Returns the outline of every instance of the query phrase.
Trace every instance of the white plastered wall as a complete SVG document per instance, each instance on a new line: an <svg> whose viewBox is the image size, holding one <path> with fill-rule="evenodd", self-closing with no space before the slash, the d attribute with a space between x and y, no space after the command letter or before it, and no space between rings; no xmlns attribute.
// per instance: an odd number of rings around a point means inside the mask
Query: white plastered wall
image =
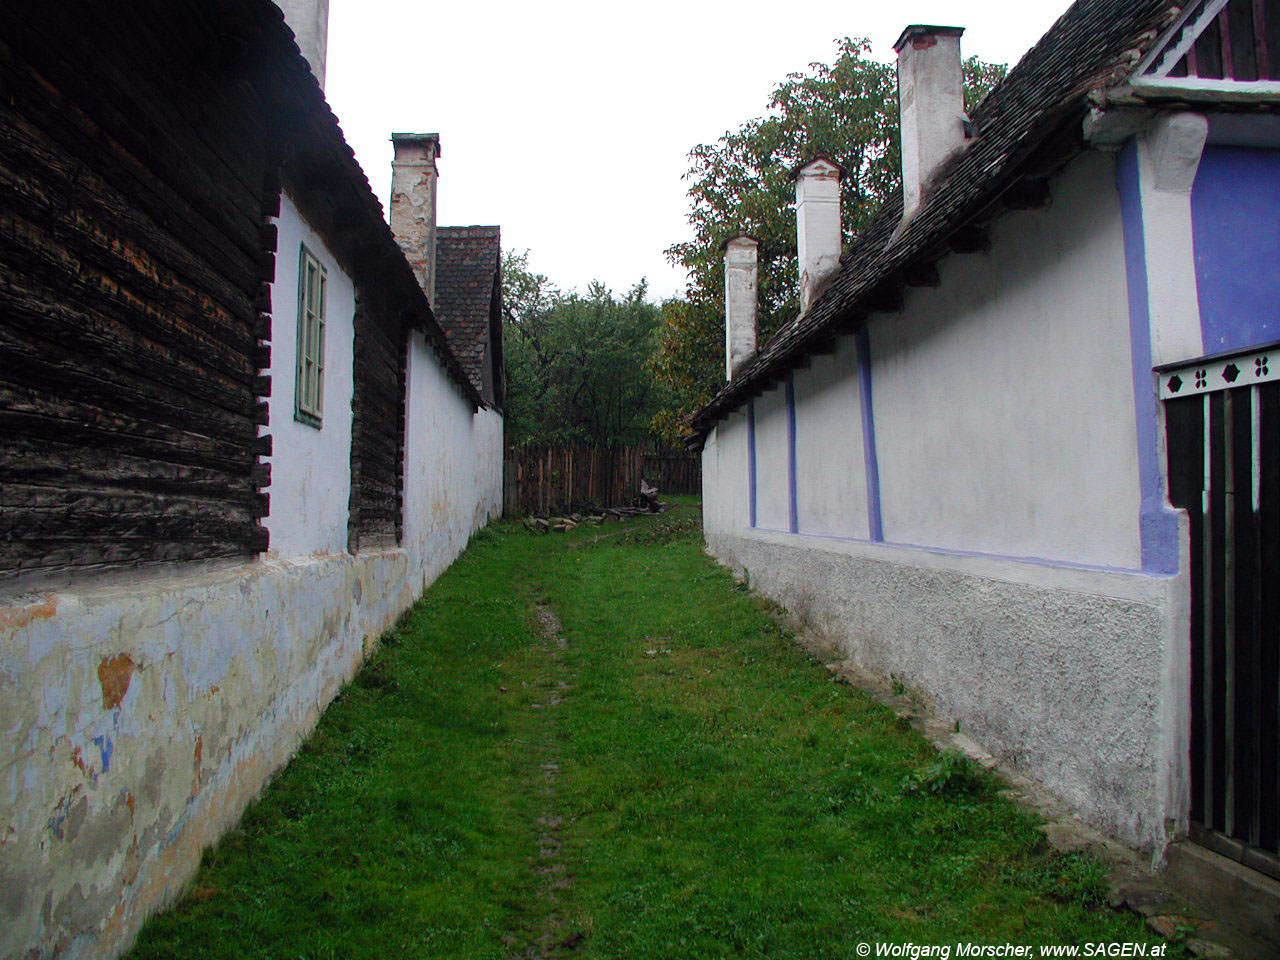
<svg viewBox="0 0 1280 960"><path fill-rule="evenodd" d="M738 410L728 415L708 437L702 456L702 480L704 529L708 531L742 531L748 528L750 521L750 507L748 421L745 410Z"/></svg>
<svg viewBox="0 0 1280 960"><path fill-rule="evenodd" d="M876 316L870 328L885 540L900 543L1134 569L1142 566L1139 527L1140 494L1123 235L1111 155L1093 154L1078 161L1055 183L1050 209L1007 214L995 224L990 253L949 257L940 264L941 287L910 291L901 316Z"/></svg>
<svg viewBox="0 0 1280 960"><path fill-rule="evenodd" d="M1156 576L1140 570L1138 454L1123 237L1112 156L1092 153L1077 160L1055 180L1048 208L1007 214L994 224L991 252L944 259L939 289L909 291L903 316L874 315L870 331L875 426L885 541L811 536L780 533L735 522L716 502L737 503L748 478L722 451L745 430L737 421L720 422L704 453L707 542L711 552L866 668L899 676L993 753L1040 779L1095 825L1157 855L1167 841L1166 818L1180 813L1179 736L1170 727L1181 693L1167 666L1185 613L1183 576ZM798 502L827 493L831 517L847 510L851 525L866 515L865 498L841 503L841 489L805 479L826 472L852 418L847 408L824 409L800 382L796 393ZM785 406L756 403L758 470L785 474L785 464L767 464L762 435L785 433ZM838 390L857 396L857 366L839 364ZM821 421L830 446L804 439Z"/></svg>
<svg viewBox="0 0 1280 960"><path fill-rule="evenodd" d="M787 407L784 386L776 386L755 400L756 488L756 525L764 529L790 531L790 442Z"/></svg>
<svg viewBox="0 0 1280 960"><path fill-rule="evenodd" d="M425 589L464 547L472 533L502 511L503 420L493 409L474 412L457 387L444 373L423 333L415 331L410 335L407 376L405 477L404 482L404 544L420 573L421 586Z"/></svg>
<svg viewBox="0 0 1280 960"><path fill-rule="evenodd" d="M801 533L866 539L869 535L862 407L855 340L851 337L841 337L834 354L814 357L809 368L793 373L796 410L796 489L798 529Z"/></svg>
<svg viewBox="0 0 1280 960"><path fill-rule="evenodd" d="M277 279L272 285L272 317L270 424L262 430L272 435L271 513L263 521L270 534L270 556L283 557L344 553L347 549L350 497L355 291L351 280L287 195L281 197L281 212L276 221L278 233ZM299 251L303 245L326 267L328 283L325 328L325 364L321 426L317 427L295 420Z"/></svg>

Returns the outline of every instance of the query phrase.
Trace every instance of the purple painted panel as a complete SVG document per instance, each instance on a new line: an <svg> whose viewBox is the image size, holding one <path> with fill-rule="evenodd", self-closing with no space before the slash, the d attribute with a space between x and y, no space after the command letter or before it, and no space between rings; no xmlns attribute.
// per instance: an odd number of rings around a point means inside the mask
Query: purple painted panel
<svg viewBox="0 0 1280 960"><path fill-rule="evenodd" d="M1208 146L1203 153L1192 193L1192 217L1201 320L1206 354L1244 348L1280 339L1280 151L1238 147Z"/></svg>
<svg viewBox="0 0 1280 960"><path fill-rule="evenodd" d="M749 526L753 528L757 527L757 457L754 400L750 400L747 407L748 453Z"/></svg>
<svg viewBox="0 0 1280 960"><path fill-rule="evenodd" d="M874 414L872 370L869 334L865 324L856 332L856 342L863 431L866 484L866 496L870 537L871 541L883 541L883 525Z"/></svg>

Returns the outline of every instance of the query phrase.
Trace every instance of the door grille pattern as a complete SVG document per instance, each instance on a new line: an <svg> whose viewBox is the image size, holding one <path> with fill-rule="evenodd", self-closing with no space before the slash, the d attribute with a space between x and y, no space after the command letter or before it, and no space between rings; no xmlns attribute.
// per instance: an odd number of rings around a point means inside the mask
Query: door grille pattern
<svg viewBox="0 0 1280 960"><path fill-rule="evenodd" d="M1280 877L1280 758L1278 702L1280 698L1280 428L1280 382L1248 384L1167 400L1170 499L1190 516L1191 646L1191 815L1193 836L1225 854Z"/></svg>

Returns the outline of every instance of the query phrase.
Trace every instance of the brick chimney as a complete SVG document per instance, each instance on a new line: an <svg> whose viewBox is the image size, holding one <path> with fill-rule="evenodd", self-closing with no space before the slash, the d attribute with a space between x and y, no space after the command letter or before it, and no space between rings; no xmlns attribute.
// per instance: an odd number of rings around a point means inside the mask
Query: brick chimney
<svg viewBox="0 0 1280 960"><path fill-rule="evenodd" d="M413 269L421 286L434 306L434 292L436 253L436 203L438 174L436 159L441 155L439 135L435 133L393 133L391 137L394 149L390 211L390 226L397 241Z"/></svg>
<svg viewBox="0 0 1280 960"><path fill-rule="evenodd" d="M842 244L841 229L840 184L844 169L825 157L820 156L800 167L793 174L796 184L797 239L801 313L806 312L825 282L838 267Z"/></svg>
<svg viewBox="0 0 1280 960"><path fill-rule="evenodd" d="M963 28L912 24L905 29L895 45L898 63L904 222L914 214L927 195L930 181L941 165L966 143L967 118L964 112L962 67L960 44Z"/></svg>
<svg viewBox="0 0 1280 960"><path fill-rule="evenodd" d="M741 234L724 243L725 271L725 308L726 378L732 380L748 360L756 353L758 333L757 327L758 241L749 235Z"/></svg>
<svg viewBox="0 0 1280 960"><path fill-rule="evenodd" d="M298 45L323 91L325 84L329 0L275 0L285 15L286 23L294 33Z"/></svg>

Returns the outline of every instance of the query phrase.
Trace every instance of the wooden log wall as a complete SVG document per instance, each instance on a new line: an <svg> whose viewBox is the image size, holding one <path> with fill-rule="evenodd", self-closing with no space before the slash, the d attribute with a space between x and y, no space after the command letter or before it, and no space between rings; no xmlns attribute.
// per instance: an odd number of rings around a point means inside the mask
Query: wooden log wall
<svg viewBox="0 0 1280 960"><path fill-rule="evenodd" d="M510 486L505 499L508 511L518 515L549 515L581 508L628 505L638 496L641 478L658 487L660 494L697 494L701 492L701 463L699 457L674 449L657 449L642 445L604 447L584 446L540 446L515 449L509 452L506 479Z"/></svg>
<svg viewBox="0 0 1280 960"><path fill-rule="evenodd" d="M0 581L32 573L96 568L101 565L246 556L265 548L262 454L269 453L269 439L257 436L270 386L258 372L266 363L262 281L271 278L273 242L264 228L272 178L261 106L243 79L236 41L208 28L186 3L144 18L126 3L60 4L10 0L0 12L0 477Z"/></svg>
<svg viewBox="0 0 1280 960"><path fill-rule="evenodd" d="M406 375L408 332L393 309L372 299L358 304L355 325L355 385L351 459L352 481L349 547L353 551L398 545L402 535Z"/></svg>

